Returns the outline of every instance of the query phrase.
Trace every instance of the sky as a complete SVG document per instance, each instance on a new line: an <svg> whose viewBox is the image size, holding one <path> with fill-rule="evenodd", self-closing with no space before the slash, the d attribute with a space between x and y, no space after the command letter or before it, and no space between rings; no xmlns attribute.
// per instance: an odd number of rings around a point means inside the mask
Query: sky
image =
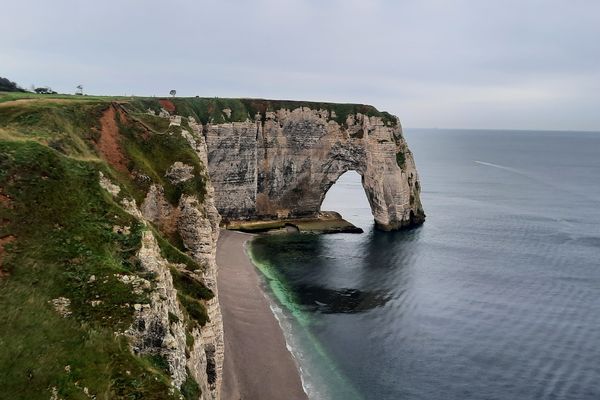
<svg viewBox="0 0 600 400"><path fill-rule="evenodd" d="M88 94L166 96L174 88L179 96L244 97L366 103L399 116L404 127L582 130L600 130L600 1L596 0L395 0L167 0L103 0L21 0L2 3L0 30L0 74L26 87L46 85L60 92L73 93L79 83Z"/></svg>

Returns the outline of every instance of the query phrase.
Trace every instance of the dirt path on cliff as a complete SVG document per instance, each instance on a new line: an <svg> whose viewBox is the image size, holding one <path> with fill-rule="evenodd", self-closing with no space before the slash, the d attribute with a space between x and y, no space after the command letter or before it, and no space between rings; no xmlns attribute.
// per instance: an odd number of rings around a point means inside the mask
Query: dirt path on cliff
<svg viewBox="0 0 600 400"><path fill-rule="evenodd" d="M288 350L280 327L270 308L269 303L261 288L258 273L246 255L244 245L251 235L231 231L221 230L217 251L219 301L222 309L224 331L225 353L221 399L226 400L285 400L308 399L303 390L297 365Z"/></svg>
<svg viewBox="0 0 600 400"><path fill-rule="evenodd" d="M109 164L118 170L123 172L127 172L127 162L122 152L119 142L119 131L116 120L117 110L116 112L115 107L111 105L103 114L100 120L101 127L100 136L97 142L97 148Z"/></svg>

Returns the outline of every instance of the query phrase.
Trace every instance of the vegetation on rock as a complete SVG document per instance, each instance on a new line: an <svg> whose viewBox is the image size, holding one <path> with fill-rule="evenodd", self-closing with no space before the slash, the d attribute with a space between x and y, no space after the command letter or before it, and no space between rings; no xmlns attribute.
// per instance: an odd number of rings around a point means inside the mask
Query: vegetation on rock
<svg viewBox="0 0 600 400"><path fill-rule="evenodd" d="M4 396L13 399L47 399L55 392L60 399L88 399L88 393L98 399L128 398L133 399L177 399L180 395L171 384L168 366L153 359L134 355L123 332L133 323L134 305L148 302L148 289L136 290L122 277L129 275L153 281L141 268L136 255L141 245L142 232L146 227L119 204L121 198L134 197L139 203L151 182L163 185L170 200L174 202L183 193L203 199L205 192L205 167L179 133L166 134L150 130L109 99L92 97L44 96L27 93L0 93L0 307L4 310L0 316L0 384ZM200 282L178 275L176 281L182 288L185 308L193 319L190 324L204 324L208 318L203 302L214 294ZM126 169L119 169L110 153L105 153L99 144L106 133L101 119L112 106L116 109L118 131L114 149L126 162ZM172 242L158 230L153 231L167 260L184 264L192 271L202 268L183 252L181 244ZM194 166L196 178L185 185L172 185L165 177L166 170L176 160ZM122 189L116 199L99 185L99 172L117 184ZM199 392L198 385L189 377L180 391L187 399Z"/></svg>
<svg viewBox="0 0 600 400"><path fill-rule="evenodd" d="M282 109L293 110L302 107L306 107L316 110L326 110L330 112L331 118L341 125L345 125L348 116L358 113L369 116L381 117L384 123L395 126L398 122L394 116L386 112L378 111L375 107L368 105L301 101L281 100L218 98L208 98L195 97L191 98L174 98L170 100L174 106L176 114L186 117L192 117L197 121L205 124L209 122L215 124L229 122L237 122L249 120L254 120L256 115L260 113L261 118L266 118L266 112ZM128 105L140 111L145 111L149 109L157 113L163 108L158 98L137 98ZM231 112L223 112L227 109Z"/></svg>
<svg viewBox="0 0 600 400"><path fill-rule="evenodd" d="M402 169L406 168L405 167L405 165L406 157L404 151L401 151L396 153L396 161L398 166Z"/></svg>

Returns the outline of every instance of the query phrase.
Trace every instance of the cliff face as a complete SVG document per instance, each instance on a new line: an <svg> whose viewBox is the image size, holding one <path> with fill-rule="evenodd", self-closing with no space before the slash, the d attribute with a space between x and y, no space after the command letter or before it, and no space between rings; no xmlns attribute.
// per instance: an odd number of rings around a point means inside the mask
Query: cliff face
<svg viewBox="0 0 600 400"><path fill-rule="evenodd" d="M128 105L105 100L35 99L23 102L3 101L0 92L0 277L2 317L0 340L7 345L0 358L4 396L17 399L123 398L209 400L219 399L223 355L223 333L216 283L217 268L215 259L220 220L208 174L205 139L192 121L176 124L159 116L151 117Z"/></svg>
<svg viewBox="0 0 600 400"><path fill-rule="evenodd" d="M354 170L360 174L377 226L385 230L392 230L422 223L425 217L420 200L420 184L412 155L402 135L402 128L397 120L375 115L369 116L359 112L347 114L344 122L340 123L335 111L323 108L298 107L294 109L282 109L257 114L254 121L208 124L204 128L206 137L210 175L217 194L216 204L222 216L227 219L269 219L289 217L311 217L317 215L326 192L345 171Z"/></svg>
<svg viewBox="0 0 600 400"><path fill-rule="evenodd" d="M139 209L134 200L125 198L121 202L125 210L148 227L151 222L162 233L167 236L180 238L184 251L200 266L191 270L185 265L166 258L162 253L154 234L147 230L143 234L141 247L137 255L144 271L153 275L156 285L152 285L143 279L129 279L135 286L149 286L149 303L134 305L134 323L125 333L130 339L134 353L141 355L157 355L163 357L166 361L173 386L185 393L185 385L191 382L198 386L198 394L193 393L187 397L206 399L219 399L224 351L222 320L218 300L216 253L220 219L214 200L214 190L207 175L207 153L205 141L192 119L186 129L181 127L181 117L174 117L175 123L169 125L169 132L160 133L181 138L180 146L189 146L196 158L195 166L176 160L163 173L164 183L151 182ZM183 281L186 286L202 284L210 291L203 304L205 315L200 316L200 323L196 324L191 320L196 319L197 293L176 287L177 281ZM101 175L100 185L117 198L120 188ZM165 193L165 185L178 188L175 197L179 196L176 204L171 204ZM200 192L186 190L198 177L202 183ZM122 123L136 115L131 115L124 109L120 109ZM140 170L135 170L135 174L145 180L152 179ZM111 106L105 114L111 113L115 107Z"/></svg>
<svg viewBox="0 0 600 400"><path fill-rule="evenodd" d="M213 190L208 182L207 194L201 203L196 196L182 195L177 206L171 206L165 197L163 187L153 183L145 198L140 211L133 199L123 198L121 202L125 210L149 229L149 221L163 231L180 235L186 250L201 268L190 271L186 265L168 260L164 255L153 233L148 229L143 231L137 258L144 273L152 274L153 282L138 276L122 275L119 279L132 286L134 291L146 291L149 301L134 305L134 322L123 334L129 338L135 354L162 357L166 362L173 386L181 390L188 381L198 385L200 399L217 399L219 396L223 358L223 334L221 314L218 305L216 278L217 268L215 259L220 217L214 205ZM182 301L183 296L187 296L186 291L177 289L176 280L183 280L188 285L201 283L213 292L206 300L206 319L199 326L189 321L185 304L196 299ZM193 178L193 167L176 161L167 173L172 183L182 183ZM117 199L121 189L101 174L99 184ZM205 148L199 147L189 132L184 132L190 143L199 153L200 158L205 158Z"/></svg>
<svg viewBox="0 0 600 400"><path fill-rule="evenodd" d="M185 194L181 195L176 206L170 204L166 197L162 185L152 184L145 197L141 208L144 219L155 224L165 234L175 234L180 238L185 250L201 267L191 272L187 271L184 265L180 265L177 274L184 274L193 281L202 282L214 295L206 300L206 320L202 326L188 326L186 342L185 327L182 323L165 325L165 316L163 311L160 331L170 331L172 335L167 335L156 343L157 350L176 355L174 362L169 363L174 385L180 388L189 374L200 387L200 399L219 399L224 351L222 320L218 299L216 253L216 246L219 234L220 216L215 206L214 190L205 170L195 172L202 174L205 192L201 201L197 196ZM187 130L175 123L171 134L179 134L195 153L202 166L207 164L207 154L205 141L192 119ZM194 167L177 160L165 171L165 176L172 185L181 185L191 181L194 177ZM171 291L171 295L162 295L166 305L174 305L176 309L167 311L176 314L183 322L184 318L176 313L179 304L177 291ZM148 333L142 335L141 342L146 342ZM164 280L171 287L169 274ZM179 337L176 341L171 336Z"/></svg>
<svg viewBox="0 0 600 400"><path fill-rule="evenodd" d="M223 361L223 331L218 300L216 250L221 218L244 220L315 216L327 191L342 173L352 169L360 173L377 225L383 229L396 229L423 222L418 175L397 119L368 106L241 99L147 99L65 98L37 97L23 101L6 100L0 92L0 307L5 311L0 320L0 338L5 350L0 353L0 371L5 372L3 393L12 399L70 398L219 399Z"/></svg>

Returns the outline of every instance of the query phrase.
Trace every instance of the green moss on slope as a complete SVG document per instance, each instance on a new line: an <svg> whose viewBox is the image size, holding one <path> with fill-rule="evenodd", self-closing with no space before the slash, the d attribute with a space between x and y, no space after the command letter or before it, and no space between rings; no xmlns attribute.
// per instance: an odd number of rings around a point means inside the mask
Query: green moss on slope
<svg viewBox="0 0 600 400"><path fill-rule="evenodd" d="M144 301L144 295L135 295L130 287L120 282L114 275L135 273L135 263L131 259L139 247L141 226L112 201L98 184L98 171L102 168L101 164L70 159L51 149L30 141L4 141L0 142L0 187L4 196L10 199L10 206L0 208L1 236L12 235L15 239L2 261L3 276L0 281L0 336L3 345L0 354L0 382L3 394L12 399L48 399L50 387L56 387L61 398L84 398L83 386L99 398L138 398L153 399L170 398L168 376L143 359L132 355L124 338L115 336L114 332L128 327L132 321L132 310L128 305ZM53 307L52 300L61 297L70 299L69 316L63 317ZM131 231L127 237L113 231L113 226L129 226Z"/></svg>
<svg viewBox="0 0 600 400"><path fill-rule="evenodd" d="M204 326L209 320L208 314L204 303L182 293L178 293L178 297L179 301L183 306L187 314L193 323L195 323L200 326Z"/></svg>
<svg viewBox="0 0 600 400"><path fill-rule="evenodd" d="M178 270L172 266L171 270L171 274L173 277L174 284L178 291L183 294L195 299L209 300L214 297L214 293L202 283L192 276L188 274Z"/></svg>
<svg viewBox="0 0 600 400"><path fill-rule="evenodd" d="M97 138L99 127L99 119L108 103L100 102L70 102L66 103L40 102L30 102L0 107L0 127L18 137L37 140L65 154L82 157L96 157L95 153L89 145L89 141Z"/></svg>
<svg viewBox="0 0 600 400"><path fill-rule="evenodd" d="M202 393L199 386L195 380L191 376L190 371L186 369L187 373L187 377L186 381L182 384L181 391L182 394L186 400L197 400Z"/></svg>
<svg viewBox="0 0 600 400"><path fill-rule="evenodd" d="M232 98L211 98L194 97L190 98L178 98L168 99L175 107L175 113L186 117L190 116L204 124L208 122L217 123L246 121L247 119L254 120L255 114L260 113L264 119L266 111L276 111L280 109L294 110L300 107L306 107L317 110L321 109L336 113L333 119L341 125L345 125L348 115L359 113L369 116L377 116L382 118L385 123L394 126L398 123L394 116L386 112L379 111L374 107L369 105L303 101ZM157 98L136 98L128 103L128 107L139 112L145 112L149 109L157 112L162 107ZM223 113L225 108L231 110L231 117Z"/></svg>
<svg viewBox="0 0 600 400"><path fill-rule="evenodd" d="M128 158L128 170L137 178L133 180L133 189L137 201L141 203L151 184L160 184L164 189L166 197L173 205L177 205L179 199L182 194L195 195L202 203L206 192L206 170L194 151L179 131L165 133L154 131L149 131L142 125L130 120L119 121L119 127L121 134L121 144ZM172 184L164 175L176 160L194 167L194 178L178 184Z"/></svg>
<svg viewBox="0 0 600 400"><path fill-rule="evenodd" d="M100 119L111 103L107 98L86 99L31 96L31 99L0 94L0 310L0 384L2 396L12 399L48 399L55 389L59 399L85 399L84 387L98 399L162 399L179 398L179 392L173 390L164 362L147 357L133 356L125 336L114 334L130 327L133 317L133 304L148 302L147 293L136 294L118 278L122 275L136 275L153 280L141 270L136 254L140 247L143 225L125 211L98 183L100 170L123 189L119 198L133 196L140 202L151 183L163 184L170 200L175 203L181 193L187 193L202 198L205 192L204 167L180 133L162 134L132 120L126 114L119 122L118 143L129 170L114 170L97 148L101 128ZM170 185L163 175L174 161L182 161L193 166L198 178L185 185ZM191 271L202 268L159 232L155 231L164 254L169 261L186 264ZM200 301L192 298L189 302L191 324L206 323L206 310ZM198 281L187 293L201 292L207 298L213 295ZM190 380L185 390L194 394L194 385ZM53 301L62 308L63 316L55 308ZM147 181L137 179L142 175L148 177Z"/></svg>
<svg viewBox="0 0 600 400"><path fill-rule="evenodd" d="M406 168L405 167L405 155L403 151L400 151L396 153L396 161L398 166L402 169Z"/></svg>

